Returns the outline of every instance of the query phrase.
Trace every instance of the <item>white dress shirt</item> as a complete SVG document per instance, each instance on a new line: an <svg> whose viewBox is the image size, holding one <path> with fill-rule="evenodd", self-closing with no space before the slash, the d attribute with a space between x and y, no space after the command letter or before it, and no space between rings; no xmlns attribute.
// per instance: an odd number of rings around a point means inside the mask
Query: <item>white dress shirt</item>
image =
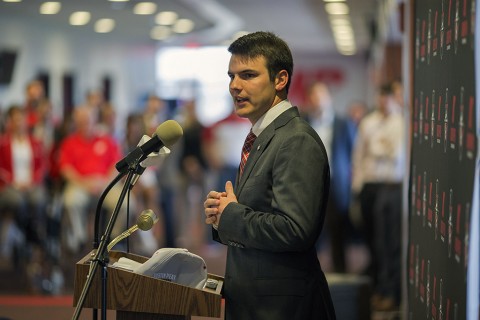
<svg viewBox="0 0 480 320"><path fill-rule="evenodd" d="M405 173L404 126L404 118L400 112L392 112L386 115L378 111L374 111L365 117L361 122L359 126L358 135L353 154L353 166L352 187L353 191L359 192L365 183L399 183L403 181L403 177Z"/></svg>

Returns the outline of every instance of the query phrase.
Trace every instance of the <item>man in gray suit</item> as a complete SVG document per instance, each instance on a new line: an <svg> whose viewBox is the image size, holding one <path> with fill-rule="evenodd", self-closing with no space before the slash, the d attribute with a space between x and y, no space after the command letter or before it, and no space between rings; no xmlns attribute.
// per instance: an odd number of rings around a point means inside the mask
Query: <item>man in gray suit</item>
<svg viewBox="0 0 480 320"><path fill-rule="evenodd" d="M228 246L224 291L226 303L226 319L273 319L278 320L335 319L335 314L328 286L316 254L315 244L323 226L329 189L329 167L327 155L323 144L316 132L300 116L297 108L292 106L287 98L293 70L293 59L288 45L274 34L267 32L256 32L243 36L232 43L228 49L231 55L228 72L230 79L229 89L238 115L247 118L252 124L252 132L247 139L254 142L250 152L242 155L242 161L234 187L231 181L226 182L225 191L210 191L204 204L207 224L213 225L213 239Z"/></svg>

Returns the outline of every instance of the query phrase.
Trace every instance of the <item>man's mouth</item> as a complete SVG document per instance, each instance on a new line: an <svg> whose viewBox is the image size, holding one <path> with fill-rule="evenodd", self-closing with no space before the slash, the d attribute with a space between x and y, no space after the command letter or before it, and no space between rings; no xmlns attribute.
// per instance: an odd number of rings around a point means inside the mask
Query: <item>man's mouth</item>
<svg viewBox="0 0 480 320"><path fill-rule="evenodd" d="M237 103L241 103L249 100L246 98L240 97L236 97L235 100Z"/></svg>

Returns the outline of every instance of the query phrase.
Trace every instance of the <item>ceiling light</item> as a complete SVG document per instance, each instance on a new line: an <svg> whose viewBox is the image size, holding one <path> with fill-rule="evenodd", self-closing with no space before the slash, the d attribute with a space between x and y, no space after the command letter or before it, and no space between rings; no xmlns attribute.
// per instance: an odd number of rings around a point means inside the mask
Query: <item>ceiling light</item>
<svg viewBox="0 0 480 320"><path fill-rule="evenodd" d="M350 56L355 54L356 52L356 50L355 49L351 50L347 50L349 49L345 50L341 49L340 51L339 49L339 53L343 55Z"/></svg>
<svg viewBox="0 0 480 320"><path fill-rule="evenodd" d="M73 25L79 26L88 24L88 23L90 20L91 15L89 12L83 11L79 11L71 14L69 20L70 24Z"/></svg>
<svg viewBox="0 0 480 320"><path fill-rule="evenodd" d="M354 55L356 52L356 48L354 44L341 44L337 43L337 50L343 55Z"/></svg>
<svg viewBox="0 0 480 320"><path fill-rule="evenodd" d="M332 29L334 33L348 33L353 35L353 31L351 27L349 26L332 26Z"/></svg>
<svg viewBox="0 0 480 320"><path fill-rule="evenodd" d="M3 2L15 3L16 2L20 2L23 0L3 0Z"/></svg>
<svg viewBox="0 0 480 320"><path fill-rule="evenodd" d="M59 2L44 2L40 7L40 13L43 14L56 14L60 11L61 7L61 3Z"/></svg>
<svg viewBox="0 0 480 320"><path fill-rule="evenodd" d="M172 11L163 11L165 12L161 12L156 15L155 20L156 24L163 25L172 25L176 22L178 18L178 14Z"/></svg>
<svg viewBox="0 0 480 320"><path fill-rule="evenodd" d="M345 2L345 0L322 0L325 2Z"/></svg>
<svg viewBox="0 0 480 320"><path fill-rule="evenodd" d="M333 26L350 26L351 24L350 20L349 20L348 16L329 16L330 18L330 24Z"/></svg>
<svg viewBox="0 0 480 320"><path fill-rule="evenodd" d="M353 42L337 42L337 47L344 49L347 49L351 50L355 49L355 46Z"/></svg>
<svg viewBox="0 0 480 320"><path fill-rule="evenodd" d="M194 26L194 22L192 20L188 19L180 19L174 24L173 28L173 31L177 33L187 33L193 30Z"/></svg>
<svg viewBox="0 0 480 320"><path fill-rule="evenodd" d="M353 35L349 34L335 34L334 37L336 42L349 42L349 43L354 41L354 39Z"/></svg>
<svg viewBox="0 0 480 320"><path fill-rule="evenodd" d="M325 9L328 14L335 15L344 15L349 13L349 7L344 3L326 3L325 5Z"/></svg>
<svg viewBox="0 0 480 320"><path fill-rule="evenodd" d="M338 49L339 48L346 50L355 50L355 43L353 41L345 40L339 40L341 41L336 41L336 45Z"/></svg>
<svg viewBox="0 0 480 320"><path fill-rule="evenodd" d="M163 26L156 26L154 27L153 27L150 33L150 37L153 39L158 40L164 40L171 36L171 30L169 27Z"/></svg>
<svg viewBox="0 0 480 320"><path fill-rule="evenodd" d="M354 34L351 28L334 28L333 30L333 34L336 43L354 43L354 38L355 40Z"/></svg>
<svg viewBox="0 0 480 320"><path fill-rule="evenodd" d="M155 3L151 2L140 2L136 4L133 10L134 13L140 15L149 15L155 13L157 9L157 5Z"/></svg>
<svg viewBox="0 0 480 320"><path fill-rule="evenodd" d="M115 22L113 19L109 19L105 18L104 19L100 19L96 21L94 28L97 33L108 33L112 31L115 27Z"/></svg>

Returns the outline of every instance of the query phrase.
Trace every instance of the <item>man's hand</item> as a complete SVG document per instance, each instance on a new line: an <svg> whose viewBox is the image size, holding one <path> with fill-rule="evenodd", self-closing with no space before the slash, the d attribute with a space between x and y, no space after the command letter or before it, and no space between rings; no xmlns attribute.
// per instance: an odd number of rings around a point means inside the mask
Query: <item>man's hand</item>
<svg viewBox="0 0 480 320"><path fill-rule="evenodd" d="M223 196L221 195L226 196L226 193L219 192L215 191L210 191L208 194L206 199L204 203L205 214L206 218L205 220L206 224L218 225L217 218L219 212L220 198Z"/></svg>
<svg viewBox="0 0 480 320"><path fill-rule="evenodd" d="M238 202L233 190L233 185L231 181L227 181L225 187L225 192L210 191L204 204L206 218L205 222L208 224L212 224L214 227L218 227L219 222L224 209L229 203L234 202Z"/></svg>
<svg viewBox="0 0 480 320"><path fill-rule="evenodd" d="M238 203L236 196L234 193L233 185L231 181L227 181L225 185L225 191L220 199L219 210L219 214L221 215L223 211L228 204L232 202Z"/></svg>

